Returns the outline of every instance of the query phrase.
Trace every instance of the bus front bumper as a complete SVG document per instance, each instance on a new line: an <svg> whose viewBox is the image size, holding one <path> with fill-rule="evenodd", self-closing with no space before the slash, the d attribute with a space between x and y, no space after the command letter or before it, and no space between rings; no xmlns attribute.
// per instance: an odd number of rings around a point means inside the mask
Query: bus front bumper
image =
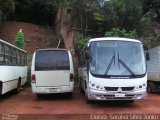
<svg viewBox="0 0 160 120"><path fill-rule="evenodd" d="M147 94L145 89L136 91L124 92L119 93L117 92L113 92L109 91L111 92L104 91L100 91L92 89L90 89L89 92L88 96L89 100L139 100L145 98L145 97Z"/></svg>
<svg viewBox="0 0 160 120"><path fill-rule="evenodd" d="M31 83L32 91L34 93L40 94L44 94L59 93L66 93L73 92L74 86L74 82L70 82L70 85L68 86L63 86L49 87L40 87L36 86L36 84L35 83Z"/></svg>

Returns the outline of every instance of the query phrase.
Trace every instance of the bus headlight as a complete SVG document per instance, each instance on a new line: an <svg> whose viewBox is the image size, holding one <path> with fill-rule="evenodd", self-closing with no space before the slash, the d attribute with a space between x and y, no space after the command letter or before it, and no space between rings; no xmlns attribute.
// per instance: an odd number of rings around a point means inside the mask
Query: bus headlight
<svg viewBox="0 0 160 120"><path fill-rule="evenodd" d="M135 89L142 89L146 88L147 84L145 83L143 83L143 84L135 87Z"/></svg>
<svg viewBox="0 0 160 120"><path fill-rule="evenodd" d="M95 83L90 81L89 84L89 86L93 89L100 90L104 90L104 87L101 86Z"/></svg>
<svg viewBox="0 0 160 120"><path fill-rule="evenodd" d="M90 85L93 87L95 87L95 84L93 83Z"/></svg>

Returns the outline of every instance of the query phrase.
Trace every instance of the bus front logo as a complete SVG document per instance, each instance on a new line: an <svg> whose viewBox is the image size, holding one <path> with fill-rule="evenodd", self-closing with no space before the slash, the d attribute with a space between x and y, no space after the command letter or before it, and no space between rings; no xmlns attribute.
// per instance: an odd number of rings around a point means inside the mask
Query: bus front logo
<svg viewBox="0 0 160 120"><path fill-rule="evenodd" d="M119 87L117 91L120 92L122 92L122 89Z"/></svg>

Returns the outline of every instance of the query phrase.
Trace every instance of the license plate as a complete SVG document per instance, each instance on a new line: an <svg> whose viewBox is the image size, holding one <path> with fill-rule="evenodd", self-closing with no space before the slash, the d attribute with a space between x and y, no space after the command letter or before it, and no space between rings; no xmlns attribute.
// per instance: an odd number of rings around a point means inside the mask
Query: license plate
<svg viewBox="0 0 160 120"><path fill-rule="evenodd" d="M115 97L120 97L118 98L122 97L125 97L125 94L115 94Z"/></svg>
<svg viewBox="0 0 160 120"><path fill-rule="evenodd" d="M56 87L55 89L48 89L48 92L57 92L57 91Z"/></svg>

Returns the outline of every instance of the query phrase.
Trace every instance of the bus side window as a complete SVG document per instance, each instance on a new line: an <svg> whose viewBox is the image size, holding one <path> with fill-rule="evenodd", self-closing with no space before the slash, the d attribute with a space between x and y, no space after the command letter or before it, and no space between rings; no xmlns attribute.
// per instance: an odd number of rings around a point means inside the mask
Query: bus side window
<svg viewBox="0 0 160 120"><path fill-rule="evenodd" d="M4 64L4 46L1 42L0 45L0 64Z"/></svg>
<svg viewBox="0 0 160 120"><path fill-rule="evenodd" d="M17 65L21 65L21 58L20 60L21 56L20 51L17 50L16 52L17 54Z"/></svg>
<svg viewBox="0 0 160 120"><path fill-rule="evenodd" d="M9 46L5 45L5 62L8 66L9 65L12 63L11 54L11 48Z"/></svg>
<svg viewBox="0 0 160 120"><path fill-rule="evenodd" d="M21 53L21 65L23 65L24 67L25 63L25 54L23 53Z"/></svg>
<svg viewBox="0 0 160 120"><path fill-rule="evenodd" d="M17 63L16 55L16 51L13 47L12 52L12 65L16 65Z"/></svg>

